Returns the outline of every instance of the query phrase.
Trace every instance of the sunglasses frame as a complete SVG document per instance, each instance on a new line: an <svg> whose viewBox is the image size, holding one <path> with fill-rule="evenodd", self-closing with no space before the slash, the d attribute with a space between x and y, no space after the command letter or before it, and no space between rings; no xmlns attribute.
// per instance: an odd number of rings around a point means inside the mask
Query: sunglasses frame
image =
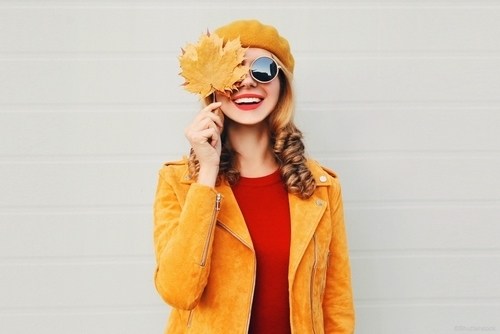
<svg viewBox="0 0 500 334"><path fill-rule="evenodd" d="M269 56L260 56L255 59L252 62L249 68L249 72L252 79L260 83L264 84L272 82L278 75L280 71L281 67L275 59ZM277 67L276 73L271 79L267 81L263 81L258 79L254 76L252 68L255 63L256 62L260 59L263 59L261 58L266 58L271 59L276 65L276 69Z"/></svg>

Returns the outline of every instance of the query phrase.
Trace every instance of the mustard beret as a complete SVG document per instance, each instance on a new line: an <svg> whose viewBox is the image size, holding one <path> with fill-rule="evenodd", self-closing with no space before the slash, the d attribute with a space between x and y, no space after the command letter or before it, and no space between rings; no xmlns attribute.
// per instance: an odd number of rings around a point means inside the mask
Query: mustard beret
<svg viewBox="0 0 500 334"><path fill-rule="evenodd" d="M243 47L252 47L264 49L274 54L284 65L289 71L293 73L294 67L294 58L291 52L288 41L278 33L277 29L270 25L263 24L257 20L237 20L216 29L214 33L226 41L235 39L239 37Z"/></svg>

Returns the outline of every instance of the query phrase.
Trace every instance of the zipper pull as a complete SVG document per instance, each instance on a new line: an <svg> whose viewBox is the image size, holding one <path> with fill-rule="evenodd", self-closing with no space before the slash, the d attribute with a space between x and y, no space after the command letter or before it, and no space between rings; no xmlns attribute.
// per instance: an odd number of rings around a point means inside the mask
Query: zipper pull
<svg viewBox="0 0 500 334"><path fill-rule="evenodd" d="M220 211L220 204L222 199L222 195L219 193L217 193L216 198L216 211Z"/></svg>

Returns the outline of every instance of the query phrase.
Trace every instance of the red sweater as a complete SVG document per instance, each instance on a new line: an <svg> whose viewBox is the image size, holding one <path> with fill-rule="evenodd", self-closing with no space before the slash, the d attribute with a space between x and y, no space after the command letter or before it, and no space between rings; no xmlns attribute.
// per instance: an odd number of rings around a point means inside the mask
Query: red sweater
<svg viewBox="0 0 500 334"><path fill-rule="evenodd" d="M257 178L247 178L241 177L237 185L232 188L244 217L253 242L257 260L257 273L249 333L267 334L265 333L280 334L291 333L289 311L288 272L291 233L289 204L287 191L282 181L279 169L274 174Z"/></svg>

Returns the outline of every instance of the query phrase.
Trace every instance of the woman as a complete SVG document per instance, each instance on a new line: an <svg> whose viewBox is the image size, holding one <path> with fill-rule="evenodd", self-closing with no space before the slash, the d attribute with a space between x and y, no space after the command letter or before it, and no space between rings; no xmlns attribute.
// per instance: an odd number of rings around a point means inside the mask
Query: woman
<svg viewBox="0 0 500 334"><path fill-rule="evenodd" d="M156 288L164 300L173 307L165 333L300 333L354 333L354 317L347 242L344 225L340 185L334 173L305 158L301 133L292 122L294 108L291 84L294 62L288 43L273 27L254 20L240 20L216 29L215 34L227 41L238 38L246 49L244 64L251 68L238 85L238 89L229 95L218 92L204 100L206 104L185 131L192 149L189 159L168 163L161 169L155 202L154 236L157 266L155 277Z"/></svg>

